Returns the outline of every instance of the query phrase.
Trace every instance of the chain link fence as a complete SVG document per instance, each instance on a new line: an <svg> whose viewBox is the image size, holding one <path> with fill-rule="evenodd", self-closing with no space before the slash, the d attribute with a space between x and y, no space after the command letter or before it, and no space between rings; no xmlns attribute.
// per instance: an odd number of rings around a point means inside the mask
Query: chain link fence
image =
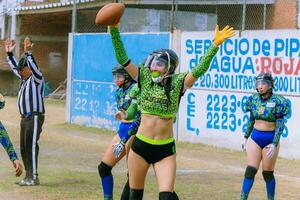
<svg viewBox="0 0 300 200"><path fill-rule="evenodd" d="M174 30L189 31L201 31L214 30L216 24L223 28L226 25L231 25L237 30L254 30L277 29L299 29L298 15L299 11L299 0L76 0L76 4L74 5L75 0L19 0L20 4L28 7L36 5L59 4L61 8L56 8L48 9L48 5L44 11L36 10L42 15L48 12L48 15L58 16L60 13L69 15L65 19L71 21L70 32L86 33L91 32L107 32L106 27L99 26L94 23L95 17L99 9L107 3L116 2L123 2L126 6L125 12L121 22L121 31L126 32L173 32ZM20 12L20 16L31 15L36 11L26 11Z"/></svg>
<svg viewBox="0 0 300 200"><path fill-rule="evenodd" d="M46 78L50 83L51 91L58 87L66 79L67 63L68 35L70 32L79 33L96 33L107 32L107 27L101 26L95 24L95 17L99 9L106 4L114 2L120 2L125 3L126 8L120 24L121 32L172 32L176 30L187 31L209 31L214 30L216 23L222 28L226 25L232 26L237 30L294 29L298 29L299 0L122 0L77 0L75 6L72 0L2 0L0 3L3 7L1 11L2 22L1 35L2 41L9 37L15 40L17 45L15 54L19 58L22 54L22 40L27 35L31 37L35 44L34 48L34 52ZM1 65L0 70L10 75L4 53L0 58ZM17 89L17 81L11 78L2 85L14 84ZM11 3L15 1L15 5Z"/></svg>
<svg viewBox="0 0 300 200"><path fill-rule="evenodd" d="M298 0L211 0L139 0L124 0L119 2L125 3L126 9L121 22L121 31L126 32L173 32L174 30L189 31L201 31L214 30L216 24L223 28L226 25L231 25L237 30L254 30L277 29L298 29L298 20L299 4ZM106 27L100 27L94 24L94 17L101 6L83 9L77 9L76 32L101 32L106 31ZM102 0L95 0L99 5L104 5Z"/></svg>

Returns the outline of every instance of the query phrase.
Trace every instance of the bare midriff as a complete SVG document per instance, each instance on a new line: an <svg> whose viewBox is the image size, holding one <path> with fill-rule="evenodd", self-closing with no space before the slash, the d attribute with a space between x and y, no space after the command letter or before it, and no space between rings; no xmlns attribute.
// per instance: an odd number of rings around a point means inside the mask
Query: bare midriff
<svg viewBox="0 0 300 200"><path fill-rule="evenodd" d="M160 116L147 114L142 114L141 117L141 123L138 130L138 133L150 139L156 140L167 139L173 137L173 118L164 118Z"/></svg>
<svg viewBox="0 0 300 200"><path fill-rule="evenodd" d="M256 129L260 131L274 131L276 128L276 122L270 122L262 120L255 120L254 127Z"/></svg>

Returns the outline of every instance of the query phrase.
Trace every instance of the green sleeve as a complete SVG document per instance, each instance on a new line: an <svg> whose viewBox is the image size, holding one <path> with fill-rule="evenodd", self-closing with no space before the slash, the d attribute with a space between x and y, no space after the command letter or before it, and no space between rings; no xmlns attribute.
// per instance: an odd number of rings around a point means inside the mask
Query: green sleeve
<svg viewBox="0 0 300 200"><path fill-rule="evenodd" d="M217 52L219 48L212 44L209 49L208 49L206 53L202 58L200 62L196 67L192 69L192 75L196 78L198 78L205 73L208 69L213 58Z"/></svg>
<svg viewBox="0 0 300 200"><path fill-rule="evenodd" d="M126 111L127 112L127 116L126 120L132 120L136 118L138 110L137 99L138 98L140 94L140 90L138 86L138 84L135 84L131 90L129 95L132 100L131 99L131 103L130 105Z"/></svg>
<svg viewBox="0 0 300 200"><path fill-rule="evenodd" d="M123 65L121 66L126 66L130 61L128 57L123 43L121 39L120 33L117 27L110 27L110 32L112 40L113 48L114 48L115 56L119 64Z"/></svg>
<svg viewBox="0 0 300 200"><path fill-rule="evenodd" d="M6 130L0 121L0 141L2 145L7 153L11 161L17 160L18 159L12 143L11 142L11 141Z"/></svg>
<svg viewBox="0 0 300 200"><path fill-rule="evenodd" d="M254 126L255 120L252 116L251 112L250 114L250 119L247 125L247 127L246 131L244 135L244 138L249 138L249 137L251 134Z"/></svg>
<svg viewBox="0 0 300 200"><path fill-rule="evenodd" d="M282 134L284 130L285 124L285 119L287 119L287 115L291 115L291 102L287 99L280 95L278 98L279 100L276 106L275 112L276 120L276 125L274 138L272 143L276 146L278 145Z"/></svg>
<svg viewBox="0 0 300 200"><path fill-rule="evenodd" d="M276 146L278 146L280 139L281 136L284 130L284 119L282 118L278 119L276 119L276 126L275 133L272 143Z"/></svg>
<svg viewBox="0 0 300 200"><path fill-rule="evenodd" d="M132 102L126 111L127 112L127 116L126 120L132 120L136 118L136 114L138 110L138 106L136 101L134 102Z"/></svg>

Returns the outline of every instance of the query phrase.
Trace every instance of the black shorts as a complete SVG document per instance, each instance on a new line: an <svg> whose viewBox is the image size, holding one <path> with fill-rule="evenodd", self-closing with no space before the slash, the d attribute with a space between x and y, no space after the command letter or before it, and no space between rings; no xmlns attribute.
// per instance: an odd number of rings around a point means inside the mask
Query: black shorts
<svg viewBox="0 0 300 200"><path fill-rule="evenodd" d="M150 144L146 142L143 141L137 137L135 137L132 144L131 149L136 153L142 157L148 164L153 164L167 157L175 154L176 152L175 142L173 141L167 144L158 145Z"/></svg>

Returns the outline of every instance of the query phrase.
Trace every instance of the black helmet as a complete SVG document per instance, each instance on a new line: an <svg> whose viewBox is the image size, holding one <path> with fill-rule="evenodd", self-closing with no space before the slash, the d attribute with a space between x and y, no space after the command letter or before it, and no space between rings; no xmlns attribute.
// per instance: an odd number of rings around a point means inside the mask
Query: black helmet
<svg viewBox="0 0 300 200"><path fill-rule="evenodd" d="M162 49L154 51L149 55L149 56L145 62L145 67L150 67L151 65L151 63L155 57L156 55L157 59L162 60L167 63L169 63L168 66L168 72L169 74L173 74L178 65L178 60L179 60L177 55L173 50L169 49Z"/></svg>
<svg viewBox="0 0 300 200"><path fill-rule="evenodd" d="M120 74L124 76L125 80L125 81L129 81L132 80L131 76L127 73L123 66L122 66L119 64L117 64L112 70L112 75L115 76L118 74Z"/></svg>
<svg viewBox="0 0 300 200"><path fill-rule="evenodd" d="M274 80L271 74L272 73L267 72L266 73L262 73L257 76L256 78L256 82L260 81L264 81L269 84L270 84L271 87L274 88Z"/></svg>

